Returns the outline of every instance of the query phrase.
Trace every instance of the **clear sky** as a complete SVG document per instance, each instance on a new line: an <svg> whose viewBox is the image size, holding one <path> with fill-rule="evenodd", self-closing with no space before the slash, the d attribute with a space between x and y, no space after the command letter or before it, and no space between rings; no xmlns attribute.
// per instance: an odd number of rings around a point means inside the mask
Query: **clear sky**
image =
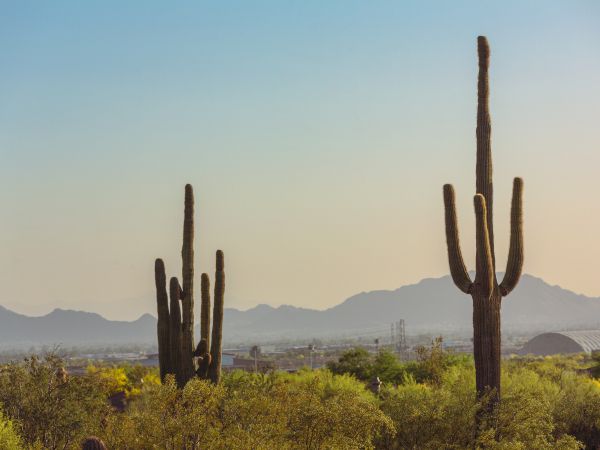
<svg viewBox="0 0 600 450"><path fill-rule="evenodd" d="M491 46L491 99L496 199L495 217L498 270L504 270L507 250L511 180L516 175L525 178L526 272L581 293L600 295L600 2L590 1L318 1L121 2L14 1L0 2L0 304L24 314L43 314L56 307L96 311L110 318L132 319L146 312L155 313L153 260L163 256L169 275L179 275L184 183L193 183L196 195L196 272L214 272L214 250L223 248L226 258L228 307L248 308L263 302L325 309L362 290L389 289L448 273L443 226L442 184L450 182L456 186L464 254L471 269L474 265L474 215L472 207L475 173L476 35L487 35Z"/></svg>

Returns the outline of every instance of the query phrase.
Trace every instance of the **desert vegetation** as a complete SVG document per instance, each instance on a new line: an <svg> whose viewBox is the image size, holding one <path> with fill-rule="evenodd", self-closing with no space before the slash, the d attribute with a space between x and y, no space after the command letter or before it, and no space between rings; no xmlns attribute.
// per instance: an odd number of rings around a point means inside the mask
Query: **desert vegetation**
<svg viewBox="0 0 600 450"><path fill-rule="evenodd" d="M271 449L437 449L441 448L520 449L563 449L596 448L600 443L600 382L596 377L598 361L584 355L537 358L514 357L506 360L502 366L503 398L496 408L476 422L475 418L491 398L477 396L474 360L470 356L450 354L435 340L431 345L420 348L417 361L401 362L390 352L369 353L359 348L349 350L327 368L290 373L276 372L265 374L236 371L224 373L219 385L195 376L180 390L171 374L161 383L158 369L138 366L90 366L84 375L71 375L63 371L63 361L52 355L40 359L35 357L2 366L0 373L0 449L78 449L86 436L97 435L112 449L211 449L240 448ZM124 411L116 408L107 400L116 393L124 393L127 402ZM377 395L369 389L369 381L376 373L384 381Z"/></svg>

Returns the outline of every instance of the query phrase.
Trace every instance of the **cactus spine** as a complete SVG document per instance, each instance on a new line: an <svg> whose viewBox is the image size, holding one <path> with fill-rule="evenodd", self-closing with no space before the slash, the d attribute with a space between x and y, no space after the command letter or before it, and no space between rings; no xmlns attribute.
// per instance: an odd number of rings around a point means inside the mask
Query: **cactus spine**
<svg viewBox="0 0 600 450"><path fill-rule="evenodd" d="M500 395L500 348L501 342L500 319L500 310L502 298L508 295L515 287L520 279L523 263L522 197L523 181L519 178L514 178L511 211L511 226L510 245L506 272L503 280L499 285L496 276L496 271L493 226L493 197L491 139L491 124L489 110L489 88L488 71L490 54L487 39L481 35L478 39L479 70L478 81L478 103L476 136L477 142L476 193L474 200L476 223L476 270L475 281L471 280L464 263L460 247L455 204L454 188L448 184L444 186L445 220L447 248L451 276L457 287L463 292L471 295L473 300L474 354L476 373L476 386L479 396L490 391L492 396L492 403L498 402Z"/></svg>
<svg viewBox="0 0 600 450"><path fill-rule="evenodd" d="M182 287L176 277L170 278L169 299L167 297L165 268L162 259L155 260L155 280L157 295L158 322L157 327L160 373L162 381L168 373L174 374L179 387L183 387L195 374L203 378L210 378L213 382L218 383L221 367L221 353L224 293L223 251L217 251L217 265L215 289L215 301L212 343L210 347L210 282L207 274L202 274L201 281L201 338L198 346L194 352L194 298L193 294L194 254L193 242L194 236L194 200L192 187L188 184L185 189L184 225L182 253ZM196 371L194 358L198 358L198 370ZM212 359L211 353L217 356Z"/></svg>

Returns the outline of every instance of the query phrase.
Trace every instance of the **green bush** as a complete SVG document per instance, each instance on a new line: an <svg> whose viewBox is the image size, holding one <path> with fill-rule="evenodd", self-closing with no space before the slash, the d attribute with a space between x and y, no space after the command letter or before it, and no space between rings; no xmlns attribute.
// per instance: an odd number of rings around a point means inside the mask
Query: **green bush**
<svg viewBox="0 0 600 450"><path fill-rule="evenodd" d="M348 376L335 376L326 370L293 375L277 374L270 375L233 373L225 377L221 385L215 386L203 380L191 380L181 392L170 377L164 385L146 389L125 414L111 417L105 429L103 438L111 448L135 449L215 449L219 448L288 449L372 449L376 437L394 433L393 424L378 408L375 397L366 390L362 384Z"/></svg>
<svg viewBox="0 0 600 450"><path fill-rule="evenodd" d="M195 378L180 391L171 377L161 385L154 370L133 366L91 368L83 376L65 376L60 359L52 356L42 359L34 358L0 367L0 449L79 449L84 436L98 435L113 449L135 450L142 449L306 449L561 449L600 448L600 383L589 369L594 362L586 357L516 358L503 360L501 403L493 410L475 394L474 368L471 358L449 354L435 340L432 346L421 348L418 361L401 362L391 353L383 351L374 356L360 349L347 352L328 370L305 370L292 374L279 372L260 374L237 371L225 374L219 386ZM107 400L109 395L121 389L128 393L128 406L122 414L113 410ZM367 390L368 381L377 373L385 382L378 396Z"/></svg>
<svg viewBox="0 0 600 450"><path fill-rule="evenodd" d="M87 434L94 434L100 431L102 421L110 412L103 386L88 376L63 376L63 362L58 358L51 355L44 359L30 358L19 364L9 364L0 369L0 402L4 407L4 411L7 416L19 423L20 433L26 444L39 446L49 450L76 447Z"/></svg>
<svg viewBox="0 0 600 450"><path fill-rule="evenodd" d="M19 450L23 448L23 443L15 428L13 421L12 421L5 417L3 410L0 407L0 449L5 450Z"/></svg>

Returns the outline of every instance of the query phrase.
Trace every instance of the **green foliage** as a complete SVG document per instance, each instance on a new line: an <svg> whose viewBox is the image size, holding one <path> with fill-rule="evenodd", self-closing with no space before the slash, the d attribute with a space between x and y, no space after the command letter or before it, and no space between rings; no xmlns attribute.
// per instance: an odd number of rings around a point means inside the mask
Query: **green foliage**
<svg viewBox="0 0 600 450"><path fill-rule="evenodd" d="M178 390L173 379L169 377L164 385L146 389L125 414L109 420L103 438L110 448L137 449L211 449L216 448L291 449L316 449L329 448L344 449L373 448L374 437L394 433L392 422L378 408L374 397L356 380L347 376L335 376L326 370L295 375L280 374L266 375L235 372L224 379L222 384L215 385L203 380L193 379L182 390Z"/></svg>
<svg viewBox="0 0 600 450"><path fill-rule="evenodd" d="M109 448L130 449L155 449L210 448L211 443L217 438L218 429L211 426L224 393L222 389L207 382L193 379L182 390L178 389L173 376L168 376L164 384L147 388L137 401L133 402L126 414L111 416L107 422L104 431L100 435Z"/></svg>
<svg viewBox="0 0 600 450"><path fill-rule="evenodd" d="M328 368L335 374L349 374L360 380L368 380L372 375L373 367L372 358L368 351L363 348L358 347L344 352L337 362L332 362L328 363Z"/></svg>
<svg viewBox="0 0 600 450"><path fill-rule="evenodd" d="M583 376L569 373L564 375L560 381L560 389L553 407L554 423L558 432L572 435L585 444L587 448L600 448L600 383L596 380Z"/></svg>
<svg viewBox="0 0 600 450"><path fill-rule="evenodd" d="M158 371L154 368L145 367L140 365L125 365L118 367L112 365L106 366L97 366L89 364L86 369L86 373L97 380L110 395L121 392L125 393L127 398L130 399L136 396L140 395L141 391L144 386L160 384L160 377Z"/></svg>
<svg viewBox="0 0 600 450"><path fill-rule="evenodd" d="M0 449L7 450L19 450L23 448L22 440L16 430L13 421L12 421L5 417L2 409L0 407Z"/></svg>
<svg viewBox="0 0 600 450"><path fill-rule="evenodd" d="M63 366L62 360L51 355L43 359L31 357L18 364L9 364L0 369L0 402L4 407L5 414L19 424L20 433L26 444L32 445L36 444L45 449L62 449L77 445L86 434L94 434L100 431L101 420L109 413L109 407L106 401L106 393L101 385L88 376L72 377L59 376Z"/></svg>
<svg viewBox="0 0 600 450"><path fill-rule="evenodd" d="M442 386L423 384L410 380L406 383L397 387L386 387L382 392L381 409L394 421L397 432L394 441L385 443L387 449L414 449L466 448L473 442L475 415L478 408L476 401L474 375L473 371L460 367L454 367L444 375Z"/></svg>
<svg viewBox="0 0 600 450"><path fill-rule="evenodd" d="M453 366L464 365L472 367L472 360L464 356L455 355L443 348L442 338L435 338L429 346L421 346L417 348L417 360L404 363L400 362L397 356L387 349L383 349L375 355L362 348L354 348L343 353L337 362L328 363L328 368L335 374L349 374L360 380L367 382L378 376L382 382L395 385L404 383L408 380L413 379L420 383L437 384L441 382L444 372Z"/></svg>
<svg viewBox="0 0 600 450"><path fill-rule="evenodd" d="M236 371L225 374L219 386L201 379L193 379L180 390L171 375L161 385L157 370L132 365L92 367L82 376L61 376L62 361L52 355L44 359L30 358L21 363L0 366L0 449L79 449L84 436L97 435L111 448L128 450L149 449L311 449L559 449L600 448L600 382L589 375L590 360L580 357L516 358L503 361L503 397L497 408L490 412L486 399L478 400L475 391L475 374L472 360L447 353L436 342L419 353L419 360L407 363L400 362L393 354L383 351L374 356L360 350L350 352L334 368L351 372L338 374L326 369L312 371L307 369L293 374L277 372L267 374ZM123 414L112 410L106 400L110 394L123 389L128 393L128 406ZM374 373L387 380L377 397L365 387Z"/></svg>
<svg viewBox="0 0 600 450"><path fill-rule="evenodd" d="M394 440L386 444L385 448L394 449L416 448L425 449L449 448L456 449L470 448L493 449L581 449L580 444L569 425L558 426L556 413L565 409L561 399L568 395L560 385L542 377L534 371L521 367L510 367L503 372L503 394L502 401L494 412L483 416L478 433L475 427L475 418L479 411L486 411L486 400L478 401L475 394L474 370L470 367L455 365L445 371L438 385L433 385L410 382L395 388L386 388L382 394L381 408L396 424L397 433ZM592 385L589 381L578 379L577 386ZM590 446L591 440L582 440L586 445ZM589 399L582 399L582 403L589 403ZM577 423L586 423L578 418Z"/></svg>

